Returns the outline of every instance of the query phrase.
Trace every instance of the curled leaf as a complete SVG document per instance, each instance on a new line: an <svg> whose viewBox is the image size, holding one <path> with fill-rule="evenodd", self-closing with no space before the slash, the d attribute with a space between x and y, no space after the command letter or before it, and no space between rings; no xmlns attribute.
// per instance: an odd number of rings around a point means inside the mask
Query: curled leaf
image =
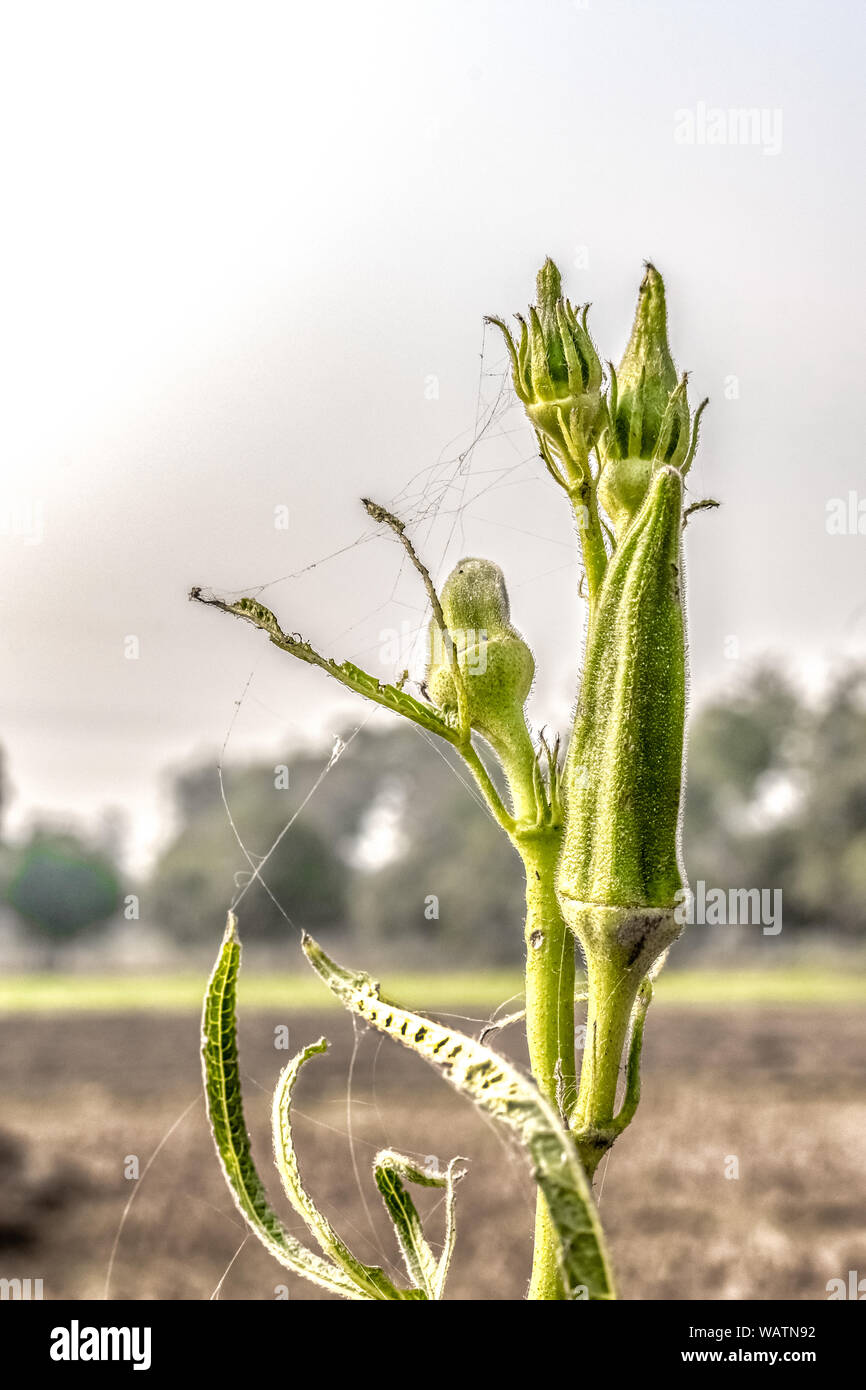
<svg viewBox="0 0 866 1390"><path fill-rule="evenodd" d="M348 971L331 960L307 933L301 942L310 965L347 1009L426 1059L450 1084L518 1138L531 1160L534 1177L546 1201L559 1246L559 1268L566 1296L605 1300L616 1297L596 1207L573 1141L553 1109L530 1079L489 1049L465 1035L405 1009L381 997L378 985L365 973Z"/></svg>
<svg viewBox="0 0 866 1390"><path fill-rule="evenodd" d="M391 1149L377 1154L373 1164L376 1183L393 1224L410 1278L416 1287L423 1290L428 1299L441 1300L454 1248L456 1229L454 1212L456 1183L464 1174L464 1170L455 1171L456 1159L452 1159L445 1171L420 1167L412 1160ZM405 1182L446 1189L446 1233L443 1251L438 1261L425 1237L421 1220L410 1195L404 1186Z"/></svg>
<svg viewBox="0 0 866 1390"><path fill-rule="evenodd" d="M269 1204L265 1188L254 1165L243 1110L237 1047L235 1005L241 951L234 914L229 913L224 939L205 996L202 1027L202 1047L204 1082L208 1112L218 1156L227 1182L241 1215L254 1234L282 1265L328 1291L356 1301L370 1299L372 1295L362 1291L342 1270L309 1250L288 1233Z"/></svg>
<svg viewBox="0 0 866 1390"><path fill-rule="evenodd" d="M359 1290L374 1300L399 1301L423 1297L418 1288L407 1291L396 1288L379 1267L365 1265L354 1256L304 1189L301 1179L292 1136L290 1110L294 1086L301 1068L310 1057L327 1051L327 1041L321 1037L317 1042L307 1046L289 1062L282 1073L275 1090L272 1113L275 1160L288 1200L302 1218L324 1253L339 1266Z"/></svg>

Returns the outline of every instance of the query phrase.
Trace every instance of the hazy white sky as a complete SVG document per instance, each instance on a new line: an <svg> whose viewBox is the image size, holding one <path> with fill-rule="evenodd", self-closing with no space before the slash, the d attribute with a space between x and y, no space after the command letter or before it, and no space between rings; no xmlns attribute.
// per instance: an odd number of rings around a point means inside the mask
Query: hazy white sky
<svg viewBox="0 0 866 1390"><path fill-rule="evenodd" d="M828 535L827 501L866 497L863 442L863 8L851 3L462 0L366 4L34 3L5 9L0 65L3 142L2 373L4 388L0 545L3 661L1 734L16 795L10 817L19 827L40 807L93 819L108 802L129 810L139 865L165 831L160 775L165 766L217 750L253 672L231 739L234 752L282 747L343 726L363 709L244 627L185 601L192 582L230 590L271 583L263 595L289 628L389 676L387 630L422 620L421 594L386 537L352 549L292 580L282 580L370 531L357 497L395 498L409 478L456 456L471 440L479 404L495 398L504 355L481 316L525 307L545 253L560 261L572 300L592 300L591 326L604 355L620 356L645 256L667 276L674 356L711 401L691 488L725 502L691 526L688 569L694 682L700 694L767 649L807 671L866 647L866 534ZM490 554L506 569L516 619L538 653L537 719L566 722L580 632L566 503L539 474L528 429L515 409L499 418L457 481L468 506L414 532L440 578L462 553ZM752 142L732 142L742 107L758 111ZM274 527L277 506L289 507L289 529Z"/></svg>

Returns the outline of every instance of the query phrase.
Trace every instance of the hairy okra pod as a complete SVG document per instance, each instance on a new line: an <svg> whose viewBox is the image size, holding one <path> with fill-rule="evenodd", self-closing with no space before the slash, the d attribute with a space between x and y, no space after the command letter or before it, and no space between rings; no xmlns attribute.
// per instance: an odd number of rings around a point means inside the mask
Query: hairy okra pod
<svg viewBox="0 0 866 1390"><path fill-rule="evenodd" d="M609 906L671 906L682 883L679 863L678 836L683 750L686 676L684 615L681 594L681 555L682 478L676 469L666 466L656 473L639 515L611 559L600 595L594 630L588 649L565 777L567 821L559 879L561 893L570 900Z"/></svg>
<svg viewBox="0 0 866 1390"><path fill-rule="evenodd" d="M651 967L679 933L673 907L683 883L679 853L686 689L686 644L681 565L682 476L666 464L655 472L640 510L611 559L600 594L588 650L564 780L566 820L556 885L563 914L580 943L588 969L587 1039L573 1123L590 1172L615 1136L614 1113L619 1066L638 989Z"/></svg>

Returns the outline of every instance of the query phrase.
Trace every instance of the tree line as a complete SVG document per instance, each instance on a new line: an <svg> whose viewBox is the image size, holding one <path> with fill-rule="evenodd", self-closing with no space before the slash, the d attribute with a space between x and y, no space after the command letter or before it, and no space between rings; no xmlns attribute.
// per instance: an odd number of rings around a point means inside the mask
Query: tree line
<svg viewBox="0 0 866 1390"><path fill-rule="evenodd" d="M443 965L516 962L523 952L518 913L521 865L458 770L424 735L411 729L385 727L358 731L286 834L280 833L321 775L329 749L226 768L223 783L235 830L226 815L215 767L210 763L179 772L173 778L176 829L144 884L137 885L142 917L181 946L213 941L229 903L268 856L243 898L243 932L248 941L275 941L287 915L295 926L346 932L398 955L400 946L426 945ZM691 722L683 842L689 878L720 889L781 889L786 930L826 930L854 940L866 930L866 665L840 671L820 701L809 701L779 668L764 664L743 676L732 691L699 708ZM106 849L75 833L36 826L24 843L2 849L2 896L27 931L43 942L49 962L61 946L115 918L130 886Z"/></svg>

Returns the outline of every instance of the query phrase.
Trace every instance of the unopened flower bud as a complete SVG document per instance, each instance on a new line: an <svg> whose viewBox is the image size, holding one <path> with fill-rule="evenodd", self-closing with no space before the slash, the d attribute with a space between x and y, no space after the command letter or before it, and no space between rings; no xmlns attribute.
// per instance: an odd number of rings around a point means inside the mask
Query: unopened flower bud
<svg viewBox="0 0 866 1390"><path fill-rule="evenodd" d="M460 561L446 581L441 592L441 603L447 631L444 635L434 620L428 629L428 665L426 682L431 701L447 713L457 712L458 702L449 642L453 642L453 648L466 693L470 724L497 749L509 746L519 734L523 719L523 709L534 678L534 659L528 646L511 624L509 601L502 572L497 565L484 559L468 558Z"/></svg>
<svg viewBox="0 0 866 1390"><path fill-rule="evenodd" d="M598 498L611 520L618 537L628 528L645 498L653 471L667 463L685 474L694 456L701 405L692 422L687 397L686 376L679 377L668 344L665 293L661 274L648 263L640 291L631 337L617 371L612 376L608 427L601 437L599 450L602 464Z"/></svg>
<svg viewBox="0 0 866 1390"><path fill-rule="evenodd" d="M581 313L562 295L561 274L549 257L537 275L537 303L528 310L528 320L519 315L520 336L517 342L502 319L487 318L502 331L511 357L514 388L535 428L562 461L572 482L586 477L589 451L594 446L603 418L601 363L586 326L587 305Z"/></svg>

